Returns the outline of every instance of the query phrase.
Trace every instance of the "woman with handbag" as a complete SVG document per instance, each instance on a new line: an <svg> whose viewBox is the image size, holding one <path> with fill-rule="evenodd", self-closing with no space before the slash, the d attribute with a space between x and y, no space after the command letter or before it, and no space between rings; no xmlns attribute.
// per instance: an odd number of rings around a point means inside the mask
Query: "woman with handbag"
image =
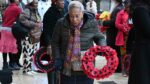
<svg viewBox="0 0 150 84"><path fill-rule="evenodd" d="M15 55L18 51L17 47L16 40L12 33L12 26L15 21L16 21L17 17L19 17L20 13L22 12L18 5L19 1L17 0L9 0L10 2L9 6L6 8L3 14L2 20L3 18L2 26L0 30L1 37L0 40L0 52L4 53L3 54L3 69L10 69L14 70L18 69L16 70L21 69L15 64L15 60L14 53ZM7 54L9 54L9 58L10 58L9 62L9 66L8 67L7 58Z"/></svg>
<svg viewBox="0 0 150 84"><path fill-rule="evenodd" d="M26 8L23 13L22 12L19 18L20 23L24 25L25 26L30 30L29 34L24 38L22 44L23 42L23 73L25 73L29 75L33 75L34 73L35 72L31 69L32 65L31 67L32 63L32 57L35 52L38 48L38 44L40 40L38 39L40 39L42 24L40 17L38 13L37 7L38 5L38 0L28 0L28 5L27 3Z"/></svg>

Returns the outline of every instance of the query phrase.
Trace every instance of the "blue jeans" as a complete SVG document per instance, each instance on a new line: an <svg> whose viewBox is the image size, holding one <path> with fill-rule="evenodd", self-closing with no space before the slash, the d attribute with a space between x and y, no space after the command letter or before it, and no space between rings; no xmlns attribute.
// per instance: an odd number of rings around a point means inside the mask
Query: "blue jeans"
<svg viewBox="0 0 150 84"><path fill-rule="evenodd" d="M61 84L93 84L94 80L89 78L85 75L77 75L69 76L61 75Z"/></svg>

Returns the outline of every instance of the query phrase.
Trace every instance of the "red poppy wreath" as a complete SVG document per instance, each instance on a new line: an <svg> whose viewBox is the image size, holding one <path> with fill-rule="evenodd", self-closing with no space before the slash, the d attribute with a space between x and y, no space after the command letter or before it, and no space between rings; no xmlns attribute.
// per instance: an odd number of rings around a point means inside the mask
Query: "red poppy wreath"
<svg viewBox="0 0 150 84"><path fill-rule="evenodd" d="M95 47L91 47L87 52L86 51L82 59L82 68L84 72L89 78L96 79L102 79L107 78L114 73L117 68L118 64L118 60L116 51L110 47L108 46L93 46ZM97 67L96 69L93 62L95 61L95 57L99 54L101 54L101 56L104 56L106 58L107 62L107 63L103 68L99 70Z"/></svg>

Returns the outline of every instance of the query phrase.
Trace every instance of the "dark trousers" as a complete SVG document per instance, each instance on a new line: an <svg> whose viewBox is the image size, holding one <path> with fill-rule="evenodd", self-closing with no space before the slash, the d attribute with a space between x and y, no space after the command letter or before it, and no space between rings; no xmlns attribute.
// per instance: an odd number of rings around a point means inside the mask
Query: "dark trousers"
<svg viewBox="0 0 150 84"><path fill-rule="evenodd" d="M48 80L48 84L57 84L56 81L56 75L55 71L51 71L53 72L48 72L47 75Z"/></svg>
<svg viewBox="0 0 150 84"><path fill-rule="evenodd" d="M14 54L9 53L3 53L3 62L6 63L7 61L7 55L9 54L9 63L11 63L15 62Z"/></svg>
<svg viewBox="0 0 150 84"><path fill-rule="evenodd" d="M19 60L21 56L22 50L21 39L17 39L17 44L18 48L17 46L18 51L15 55L14 53L15 61L15 62L19 63Z"/></svg>
<svg viewBox="0 0 150 84"><path fill-rule="evenodd" d="M115 48L114 48L116 51L117 52L117 56L119 60L118 68L117 68L116 72L121 72L122 70L122 65L121 61L122 55L121 57L120 47L119 46L115 46Z"/></svg>

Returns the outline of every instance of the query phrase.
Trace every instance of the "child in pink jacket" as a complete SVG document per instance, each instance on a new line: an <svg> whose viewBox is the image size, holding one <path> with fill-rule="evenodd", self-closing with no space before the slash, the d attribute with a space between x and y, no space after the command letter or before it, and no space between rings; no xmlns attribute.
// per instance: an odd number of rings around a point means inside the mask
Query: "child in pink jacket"
<svg viewBox="0 0 150 84"><path fill-rule="evenodd" d="M131 29L131 27L128 21L129 21L129 14L128 13L129 9L128 0L125 0L124 3L125 8L119 12L118 13L116 18L115 25L118 30L118 33L117 33L115 45L118 46L120 46L121 55L122 57L121 56L122 68L122 72L123 76L127 76L129 64L128 62L128 65L126 61L128 61L124 59L126 59L126 42L129 30Z"/></svg>

